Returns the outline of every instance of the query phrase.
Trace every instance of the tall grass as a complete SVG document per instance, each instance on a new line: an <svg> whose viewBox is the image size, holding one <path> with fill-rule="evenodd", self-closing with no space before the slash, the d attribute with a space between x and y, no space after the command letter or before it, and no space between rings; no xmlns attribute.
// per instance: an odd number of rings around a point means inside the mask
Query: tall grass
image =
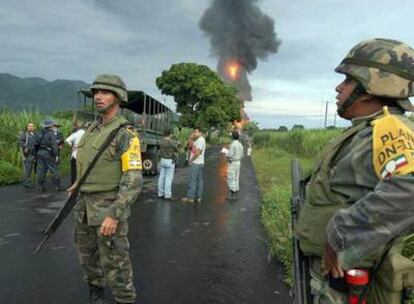
<svg viewBox="0 0 414 304"><path fill-rule="evenodd" d="M297 129L289 132L283 132L269 131L256 133L254 136L254 145L260 148L268 147L278 148L291 154L305 156L311 156L313 157L320 152L327 143L333 138L337 136L342 132L338 129L332 130L305 130Z"/></svg>
<svg viewBox="0 0 414 304"><path fill-rule="evenodd" d="M1 163L0 170L0 185L5 184L9 184L18 182L22 173L22 157L18 143L19 134L25 130L27 123L32 122L38 129L41 124L42 120L46 118L42 113L35 109L28 110L24 110L20 112L15 112L6 108L0 108L0 159ZM69 170L70 148L66 146L62 151L60 164L59 167L62 173L67 173ZM69 135L71 131L71 121L66 119L55 119L61 126L61 131L65 137Z"/></svg>

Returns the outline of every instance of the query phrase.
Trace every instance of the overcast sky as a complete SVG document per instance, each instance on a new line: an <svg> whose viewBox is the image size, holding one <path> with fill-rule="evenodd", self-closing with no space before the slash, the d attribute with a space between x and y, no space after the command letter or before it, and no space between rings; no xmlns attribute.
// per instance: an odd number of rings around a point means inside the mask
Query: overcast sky
<svg viewBox="0 0 414 304"><path fill-rule="evenodd" d="M49 80L62 79L76 79L92 82L97 74L108 72L120 74L127 84L128 88L146 91L157 98L163 99L155 84L155 78L172 64L180 62L194 62L207 65L215 70L217 59L211 56L209 41L198 27L198 21L211 2L207 0L156 0L148 1L126 0L121 1L103 0L16 0L10 1L0 0L0 38L1 44L0 71L22 77L38 76ZM335 102L335 85L344 78L332 71L351 47L361 40L380 37L397 39L414 46L414 0L389 1L385 0L264 0L258 2L261 10L275 20L275 31L282 42L278 53L270 56L266 62L259 62L258 68L248 76L252 87L253 101L246 103L246 112L263 127L291 126L296 123L303 124L308 127L323 127L325 101ZM329 106L329 124L333 123L335 106L332 102ZM166 102L171 105L172 99L166 96ZM337 120L337 124L346 124L344 120Z"/></svg>

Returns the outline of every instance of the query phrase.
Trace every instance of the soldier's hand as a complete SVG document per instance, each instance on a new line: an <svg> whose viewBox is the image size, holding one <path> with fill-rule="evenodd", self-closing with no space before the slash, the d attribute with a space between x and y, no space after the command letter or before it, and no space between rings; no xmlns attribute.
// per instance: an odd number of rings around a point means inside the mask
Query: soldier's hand
<svg viewBox="0 0 414 304"><path fill-rule="evenodd" d="M338 260L337 255L333 248L331 246L327 240L325 243L325 248L323 258L323 270L325 275L329 273L335 278L340 278L344 277L344 272L340 266Z"/></svg>
<svg viewBox="0 0 414 304"><path fill-rule="evenodd" d="M70 196L75 188L76 188L77 184L76 182L74 183L68 188L67 189L66 191L68 196Z"/></svg>
<svg viewBox="0 0 414 304"><path fill-rule="evenodd" d="M107 216L104 220L100 228L100 233L104 236L110 236L114 234L115 234L117 227L119 221Z"/></svg>

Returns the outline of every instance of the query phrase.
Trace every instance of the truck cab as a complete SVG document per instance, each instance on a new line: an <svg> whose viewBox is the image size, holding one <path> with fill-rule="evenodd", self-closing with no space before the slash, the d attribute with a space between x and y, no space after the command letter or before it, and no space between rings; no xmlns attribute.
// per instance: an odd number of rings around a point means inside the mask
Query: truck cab
<svg viewBox="0 0 414 304"><path fill-rule="evenodd" d="M143 170L143 175L156 175L158 171L160 141L164 131L168 129L172 130L178 117L172 110L162 103L149 95L141 91L127 91L128 95L128 103L121 103L121 113L137 130L140 136ZM76 116L79 121L86 122L92 122L96 120L98 115L93 102L93 96L90 90L82 89L78 93L78 100Z"/></svg>

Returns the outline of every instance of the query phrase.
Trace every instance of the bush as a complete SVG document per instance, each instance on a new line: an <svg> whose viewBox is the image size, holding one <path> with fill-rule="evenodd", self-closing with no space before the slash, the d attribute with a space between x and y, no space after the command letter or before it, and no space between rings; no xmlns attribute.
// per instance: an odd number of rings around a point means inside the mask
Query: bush
<svg viewBox="0 0 414 304"><path fill-rule="evenodd" d="M297 129L287 132L282 132L260 131L255 134L253 138L253 142L257 148L269 147L275 149L279 149L298 156L315 157L331 139L336 137L341 133L341 129L331 130L307 130L295 128Z"/></svg>
<svg viewBox="0 0 414 304"><path fill-rule="evenodd" d="M257 147L259 148L266 147L266 146L270 140L271 136L270 136L269 132L257 132L253 137L253 144Z"/></svg>
<svg viewBox="0 0 414 304"><path fill-rule="evenodd" d="M6 185L15 183L20 181L21 174L20 170L9 163L5 161L0 160L0 185Z"/></svg>

